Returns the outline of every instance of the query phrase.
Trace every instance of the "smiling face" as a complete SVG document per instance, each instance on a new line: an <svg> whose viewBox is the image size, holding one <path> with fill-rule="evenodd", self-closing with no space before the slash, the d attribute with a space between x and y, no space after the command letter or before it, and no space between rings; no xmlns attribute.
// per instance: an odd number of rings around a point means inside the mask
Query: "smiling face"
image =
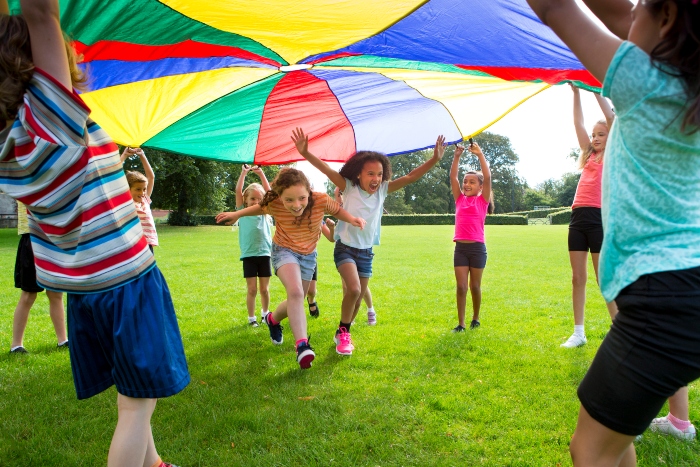
<svg viewBox="0 0 700 467"><path fill-rule="evenodd" d="M462 189L463 194L468 197L471 196L476 196L480 193L482 189L482 185L477 174L466 174L463 180Z"/></svg>
<svg viewBox="0 0 700 467"><path fill-rule="evenodd" d="M130 193L134 202L139 203L143 202L143 196L147 193L147 189L148 183L146 182L136 182L131 185L130 189Z"/></svg>
<svg viewBox="0 0 700 467"><path fill-rule="evenodd" d="M359 176L360 187L368 193L372 194L376 192L380 186L383 180L383 166L381 162L377 161L366 161Z"/></svg>
<svg viewBox="0 0 700 467"><path fill-rule="evenodd" d="M599 123L594 126L593 131L591 135L591 143L594 149L597 153L605 150L606 145L608 137L608 130L607 126L601 123Z"/></svg>
<svg viewBox="0 0 700 467"><path fill-rule="evenodd" d="M285 208L296 217L298 217L302 215L307 205L308 205L310 193L303 185L297 184L299 185L293 185L287 188L281 193L280 198Z"/></svg>
<svg viewBox="0 0 700 467"><path fill-rule="evenodd" d="M261 193L259 190L251 189L247 191L244 201L245 206L248 207L253 206L260 203L265 193Z"/></svg>

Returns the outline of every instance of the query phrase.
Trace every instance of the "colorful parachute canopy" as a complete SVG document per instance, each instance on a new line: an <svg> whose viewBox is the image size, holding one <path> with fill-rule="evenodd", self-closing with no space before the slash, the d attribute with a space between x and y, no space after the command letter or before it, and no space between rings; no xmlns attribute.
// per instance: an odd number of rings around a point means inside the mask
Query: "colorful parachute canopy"
<svg viewBox="0 0 700 467"><path fill-rule="evenodd" d="M61 0L62 25L82 55L91 80L90 91L83 94L95 120L120 144L157 148L194 156L236 162L280 164L301 159L289 137L296 126L310 135L310 151L327 161L346 161L356 150L371 149L392 155L432 146L440 133L453 142L479 133L525 100L553 84L571 80L591 89L601 86L554 34L537 19L524 0L221 0Z"/></svg>

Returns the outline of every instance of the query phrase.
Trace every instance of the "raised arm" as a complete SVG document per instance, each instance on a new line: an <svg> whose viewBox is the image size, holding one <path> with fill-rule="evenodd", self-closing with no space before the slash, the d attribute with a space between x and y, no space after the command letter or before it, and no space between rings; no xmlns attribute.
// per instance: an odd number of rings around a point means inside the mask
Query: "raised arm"
<svg viewBox="0 0 700 467"><path fill-rule="evenodd" d="M260 178L262 186L265 191L265 192L270 191L270 186L268 181L264 173L260 167L256 165L257 166L253 166L251 170Z"/></svg>
<svg viewBox="0 0 700 467"><path fill-rule="evenodd" d="M610 31L618 37L623 40L627 39L632 20L631 13L634 4L628 0L582 0L588 7L601 21Z"/></svg>
<svg viewBox="0 0 700 467"><path fill-rule="evenodd" d="M388 192L390 193L398 190L418 180L440 161L444 155L445 147L445 139L443 135L440 135L435 144L433 157L406 175L397 179L390 181L388 187Z"/></svg>
<svg viewBox="0 0 700 467"><path fill-rule="evenodd" d="M478 157L480 163L481 171L483 175L482 196L488 203L491 198L492 187L491 174L490 168L482 151L478 144L475 142L469 146L469 150Z"/></svg>
<svg viewBox="0 0 700 467"><path fill-rule="evenodd" d="M600 107L603 112L607 124L608 130L610 130L615 119L615 115L611 106L607 99L605 99L601 94L595 93L596 100L598 101Z"/></svg>
<svg viewBox="0 0 700 467"><path fill-rule="evenodd" d="M147 194L149 198L150 198L154 189L155 179L155 175L153 170L142 148L136 148L135 153L139 155L140 160L144 169L145 175L148 181L147 188Z"/></svg>
<svg viewBox="0 0 700 467"><path fill-rule="evenodd" d="M341 176L338 172L331 168L328 164L309 152L308 147L308 135L304 135L302 128L296 128L291 138L300 154L316 168L327 176L336 186L340 187L341 191L345 191L346 185L345 178Z"/></svg>
<svg viewBox="0 0 700 467"><path fill-rule="evenodd" d="M528 0L529 4L545 25L549 26L570 49L595 78L602 82L614 55L622 41L601 28L578 7L574 0ZM611 0L616 4L622 0Z"/></svg>
<svg viewBox="0 0 700 467"><path fill-rule="evenodd" d="M126 161L125 160L136 153L136 149L126 146L120 157L120 160L122 164Z"/></svg>
<svg viewBox="0 0 700 467"><path fill-rule="evenodd" d="M243 189L244 181L248 172L251 168L247 164L243 164L241 168L241 172L235 189L236 201L236 208L243 206L244 202L243 193Z"/></svg>
<svg viewBox="0 0 700 467"><path fill-rule="evenodd" d="M462 192L461 191L461 185L459 179L459 160L465 148L461 145L456 145L453 159L450 172L450 183L453 196L456 201Z"/></svg>
<svg viewBox="0 0 700 467"><path fill-rule="evenodd" d="M60 23L60 13L58 0L21 0L21 11L27 23L30 36L32 59L35 66L51 76L68 89L72 89L72 84L69 64L65 45Z"/></svg>
<svg viewBox="0 0 700 467"><path fill-rule="evenodd" d="M232 212L223 212L218 214L215 219L216 223L218 224L223 222L226 225L230 225L236 222L242 217L251 216L255 216L264 214L262 207L258 204L253 205L238 211Z"/></svg>
<svg viewBox="0 0 700 467"><path fill-rule="evenodd" d="M572 85L571 86L573 93L573 114L574 124L578 142L582 152L585 152L589 147L591 142L584 124L584 119L581 102L580 92L578 88Z"/></svg>

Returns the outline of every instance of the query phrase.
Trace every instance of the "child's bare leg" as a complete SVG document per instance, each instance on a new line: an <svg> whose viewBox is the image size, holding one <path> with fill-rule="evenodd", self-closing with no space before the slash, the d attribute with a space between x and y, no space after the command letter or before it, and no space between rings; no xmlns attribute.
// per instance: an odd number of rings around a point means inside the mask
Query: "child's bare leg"
<svg viewBox="0 0 700 467"><path fill-rule="evenodd" d="M63 297L62 293L46 290L46 293L49 300L49 309L50 315L55 331L58 343L62 343L67 340Z"/></svg>
<svg viewBox="0 0 700 467"><path fill-rule="evenodd" d="M364 301L368 309L369 309L373 308L373 304L371 292L369 286L367 286L365 293L363 296Z"/></svg>
<svg viewBox="0 0 700 467"><path fill-rule="evenodd" d="M249 318L255 318L255 311L257 292L257 277L247 277L246 280L247 285L247 289L246 304Z"/></svg>
<svg viewBox="0 0 700 467"><path fill-rule="evenodd" d="M481 283L484 269L475 268L469 267L469 274L470 278L469 282L469 286L472 298L473 314L472 320L479 321L480 308L482 295L481 290Z"/></svg>
<svg viewBox="0 0 700 467"><path fill-rule="evenodd" d="M570 452L575 467L600 466L609 466L630 467L636 465L636 456L632 442L635 436L624 435L606 427L591 417L585 409L581 406L576 429L570 444Z"/></svg>
<svg viewBox="0 0 700 467"><path fill-rule="evenodd" d="M317 293L317 290L316 285L317 281L313 280L311 281L310 281L306 296L307 302L310 304L315 302L315 298Z"/></svg>
<svg viewBox="0 0 700 467"><path fill-rule="evenodd" d="M265 311L269 311L270 301L270 294L269 289L270 277L259 277L259 286L261 302L262 309Z"/></svg>
<svg viewBox="0 0 700 467"><path fill-rule="evenodd" d="M22 291L14 313L12 341L11 348L23 345L23 340L24 334L27 324L30 311L37 297L37 293Z"/></svg>
<svg viewBox="0 0 700 467"><path fill-rule="evenodd" d="M617 314L618 310L615 301L606 302L606 306L610 315L612 321ZM595 253L591 253L592 262L593 264L597 283L599 283L598 267L599 263L599 256L601 255Z"/></svg>
<svg viewBox="0 0 700 467"><path fill-rule="evenodd" d="M360 284L361 288L360 295L356 301L351 322L354 321L359 311L360 307L362 303L362 299L365 295L368 287L369 278L360 277Z"/></svg>
<svg viewBox="0 0 700 467"><path fill-rule="evenodd" d="M362 287L356 265L353 261L339 265L338 270L345 285L345 291L341 307L341 323L351 323L354 316L357 303L361 298Z"/></svg>
<svg viewBox="0 0 700 467"><path fill-rule="evenodd" d="M117 403L118 407L118 421L109 450L108 461L108 467L151 465L157 461L157 453L152 452L148 449L149 441L152 437L150 422L157 400L151 399L132 398L118 393ZM148 452L152 456L151 460L146 458Z"/></svg>
<svg viewBox="0 0 700 467"><path fill-rule="evenodd" d="M464 328L466 327L465 319L466 311L466 297L468 289L469 270L469 266L460 266L454 267L456 282L456 296L458 319L458 325Z"/></svg>
<svg viewBox="0 0 700 467"><path fill-rule="evenodd" d="M152 433L152 429L149 424L148 436L149 435L145 459L142 467L152 467L160 458L155 447L154 441ZM152 461L149 459L153 459Z"/></svg>
<svg viewBox="0 0 700 467"><path fill-rule="evenodd" d="M584 325L584 315L586 296L587 270L587 259L588 253L584 251L570 251L569 253L572 270L572 297L574 317L574 325Z"/></svg>
<svg viewBox="0 0 700 467"><path fill-rule="evenodd" d="M675 417L681 420L685 421L689 420L689 400L688 387L684 386L678 390L675 394L668 399L669 405L669 412Z"/></svg>
<svg viewBox="0 0 700 467"><path fill-rule="evenodd" d="M304 300L310 282L301 280L301 272L298 264L291 263L282 265L278 270L277 274L287 293L287 300L283 301L273 313L273 318L276 322L280 322L285 317L289 317L289 324L296 341L307 338L307 326L306 317L304 309Z"/></svg>

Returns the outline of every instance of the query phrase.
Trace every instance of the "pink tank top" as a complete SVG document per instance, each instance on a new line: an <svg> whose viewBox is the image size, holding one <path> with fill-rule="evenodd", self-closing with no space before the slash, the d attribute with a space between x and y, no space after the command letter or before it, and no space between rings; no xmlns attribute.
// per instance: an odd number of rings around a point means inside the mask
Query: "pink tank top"
<svg viewBox="0 0 700 467"><path fill-rule="evenodd" d="M485 243L484 226L489 204L481 195L467 197L461 193L456 201L455 224L455 233L453 241L471 241Z"/></svg>
<svg viewBox="0 0 700 467"><path fill-rule="evenodd" d="M580 207L592 207L601 208L602 186L602 180L603 162L598 163L595 160L598 154L592 153L584 167L578 184L572 207L574 209Z"/></svg>

